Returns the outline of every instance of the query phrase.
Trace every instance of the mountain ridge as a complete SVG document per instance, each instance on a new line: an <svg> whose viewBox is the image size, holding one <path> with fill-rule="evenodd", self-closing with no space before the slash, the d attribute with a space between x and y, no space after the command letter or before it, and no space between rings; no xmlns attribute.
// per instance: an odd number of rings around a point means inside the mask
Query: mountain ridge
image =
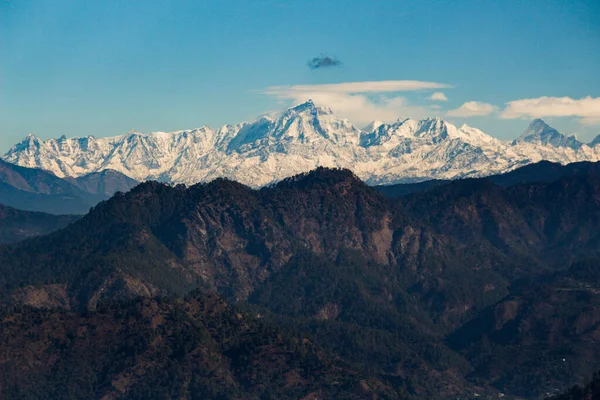
<svg viewBox="0 0 600 400"><path fill-rule="evenodd" d="M461 179L394 199L388 199L349 170L320 168L257 190L225 178L189 186L148 181L95 206L87 215L56 233L0 247L0 309L28 307L63 310L54 314L58 319L75 314L83 321L101 311L104 303L127 304L139 297L183 296L190 291L215 292L237 306L247 307L259 318L298 333L364 375L374 377L400 395L408 392L416 398L469 398L468 393L506 394L527 398L580 381L597 358L600 317L597 292L600 233L600 163L561 165L543 163L512 172L501 185L488 178ZM9 333L10 349L29 350L47 342L33 335L25 342L16 342ZM80 352L73 346L58 356L64 363ZM564 348L577 341L576 351L554 354L553 346ZM37 330L26 314L18 322ZM185 326L174 325L174 336L186 332ZM544 181L539 179L548 170L554 172ZM576 329L563 329L574 319ZM568 367L556 374L556 365ZM136 311L127 305L125 315Z"/></svg>
<svg viewBox="0 0 600 400"><path fill-rule="evenodd" d="M19 209L27 211L38 211L53 214L86 214L91 207L113 195L117 191L127 191L138 184L138 182L116 171L107 171L95 172L75 178L61 178L46 170L24 167L9 163L0 159L0 203Z"/></svg>
<svg viewBox="0 0 600 400"><path fill-rule="evenodd" d="M88 137L41 140L33 134L11 148L2 158L18 165L48 170L59 176L75 177L108 169L112 169L139 181L150 180L190 184L226 177L254 187L261 187L320 166L350 168L364 181L371 185L486 176L506 172L523 165L545 160L567 164L572 162L600 160L600 147L596 140L586 144L560 133L540 120L535 120L519 139L503 142L467 125L458 127L437 117L423 120L400 119L390 124L376 122L369 125L373 131L361 130L345 119L338 119L331 110L309 101L289 108L282 113L264 115L254 121L214 129L204 126L197 129L144 134L136 132L105 138Z"/></svg>
<svg viewBox="0 0 600 400"><path fill-rule="evenodd" d="M24 211L20 210L0 204L0 244L16 242L33 237L47 234L65 227L80 218L80 216L72 215L55 215L38 212Z"/></svg>

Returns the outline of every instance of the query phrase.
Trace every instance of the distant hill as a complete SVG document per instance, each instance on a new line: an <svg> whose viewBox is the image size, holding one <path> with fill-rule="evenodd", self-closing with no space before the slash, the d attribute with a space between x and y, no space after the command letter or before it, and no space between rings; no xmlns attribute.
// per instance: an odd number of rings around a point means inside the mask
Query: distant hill
<svg viewBox="0 0 600 400"><path fill-rule="evenodd" d="M543 183L548 183L561 179L559 178L591 173L598 173L600 170L600 162L577 162L564 165L548 161L541 161L536 163L530 164L509 172L501 174L489 176L485 178L502 187L507 187L520 184ZM380 185L375 187L379 192L390 198L402 197L406 195L423 191L452 182L451 180L429 180L424 182L389 185Z"/></svg>
<svg viewBox="0 0 600 400"><path fill-rule="evenodd" d="M63 228L80 218L79 216L59 216L38 212L31 212L19 210L0 204L0 244L10 243L19 241L36 236L44 235Z"/></svg>
<svg viewBox="0 0 600 400"><path fill-rule="evenodd" d="M85 192L93 195L97 195L103 200L107 199L117 192L126 192L139 184L139 182L130 178L123 174L114 170L104 170L100 172L95 172L75 178L64 178L71 182Z"/></svg>
<svg viewBox="0 0 600 400"><path fill-rule="evenodd" d="M23 210L44 212L52 214L86 214L90 208L99 202L108 198L118 190L127 191L138 183L119 173L112 171L97 173L75 179L62 179L49 172L37 169L21 167L0 160L0 203Z"/></svg>

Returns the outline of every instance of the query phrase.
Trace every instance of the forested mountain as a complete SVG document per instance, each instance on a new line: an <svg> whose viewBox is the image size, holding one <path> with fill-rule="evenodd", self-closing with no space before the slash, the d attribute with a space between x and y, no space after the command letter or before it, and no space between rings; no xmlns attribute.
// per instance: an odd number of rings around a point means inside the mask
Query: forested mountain
<svg viewBox="0 0 600 400"><path fill-rule="evenodd" d="M600 337L600 279L598 258L573 263L569 270L558 272L549 276L514 283L509 296L480 312L477 317L448 336L447 341L450 347L465 356L473 366L471 381L490 383L508 393L518 393L527 398L534 398L545 393L554 393L575 382L581 383L593 371L597 369L600 352L597 342Z"/></svg>
<svg viewBox="0 0 600 400"><path fill-rule="evenodd" d="M455 181L389 199L346 170L319 169L258 190L224 179L189 187L147 182L97 205L84 217L59 232L0 248L0 298L8 316L20 305L57 308L54 320L73 318L86 326L108 304L131 304L131 298L184 295L195 288L204 293L216 293L267 324L285 329L294 337L304 336L336 364L355 372L378 397L452 398L500 395L533 398L579 382L595 368L597 331L600 321L596 269L599 264L600 216L600 170L598 164L590 163L564 167L544 164L512 172L510 176ZM99 391L109 378L94 371L89 385ZM79 346L65 348L59 357L80 357ZM19 342L27 352L41 345L39 341ZM95 338L101 348L119 335ZM34 321L27 313L6 321ZM338 380L331 373L323 376L329 385ZM42 376L41 367L32 367L31 376ZM44 385L58 385L58 380L49 379ZM242 386L227 383L228 390ZM119 320L109 311L108 320ZM7 374L2 387L13 378ZM553 174L539 173L549 167Z"/></svg>
<svg viewBox="0 0 600 400"><path fill-rule="evenodd" d="M600 399L600 373L596 373L590 382L584 385L576 385L572 388L564 393L547 398L547 400L595 400Z"/></svg>
<svg viewBox="0 0 600 400"><path fill-rule="evenodd" d="M46 234L63 228L80 218L79 216L58 216L37 212L31 212L19 210L0 204L0 244L15 242L29 238Z"/></svg>
<svg viewBox="0 0 600 400"><path fill-rule="evenodd" d="M147 399L309 399L330 398L359 399L399 399L397 393L381 382L352 369L320 348L304 335L297 335L260 319L260 315L252 314L233 308L216 296L196 293L183 299L140 299L119 303L108 303L89 313L79 314L56 310L37 310L25 307L0 316L0 391L3 399Z"/></svg>

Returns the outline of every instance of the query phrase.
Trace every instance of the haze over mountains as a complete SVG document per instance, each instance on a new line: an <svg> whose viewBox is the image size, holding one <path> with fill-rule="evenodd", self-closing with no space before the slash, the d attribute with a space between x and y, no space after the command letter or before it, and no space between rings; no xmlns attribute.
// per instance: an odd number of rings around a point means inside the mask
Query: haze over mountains
<svg viewBox="0 0 600 400"><path fill-rule="evenodd" d="M38 212L32 212L19 210L0 204L0 244L16 242L36 236L44 235L63 228L81 217L72 215L54 215Z"/></svg>
<svg viewBox="0 0 600 400"><path fill-rule="evenodd" d="M63 179L56 176L50 172L38 169L22 167L0 160L0 204L28 211L39 211L54 214L84 214L97 203L110 197L117 191L127 191L138 184L138 182L118 172L107 170L100 172L95 172L75 178L67 177Z"/></svg>
<svg viewBox="0 0 600 400"><path fill-rule="evenodd" d="M106 138L87 137L50 139L44 142L32 134L8 151L3 158L7 161L18 165L50 171L60 177L76 177L109 169L117 171L139 181L150 180L191 184L210 181L219 177L226 177L253 187L263 186L320 166L349 168L368 184L386 184L427 180L485 176L505 172L526 164L546 160L564 164L579 161L596 161L600 159L599 138L588 144L580 142L573 136L563 135L539 119L534 121L518 139L510 142L503 142L467 125L457 127L438 118L422 120L401 119L392 124L372 123L362 131L347 120L339 119L327 107L319 107L309 101L288 109L279 115L265 115L253 122L225 126L216 130L206 127L190 130L144 134L137 132Z"/></svg>

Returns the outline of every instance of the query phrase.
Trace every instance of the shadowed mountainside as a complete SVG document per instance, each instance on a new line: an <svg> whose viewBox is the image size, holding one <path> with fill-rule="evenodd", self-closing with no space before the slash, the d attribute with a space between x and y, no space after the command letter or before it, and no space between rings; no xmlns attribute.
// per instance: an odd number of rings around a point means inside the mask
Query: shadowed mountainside
<svg viewBox="0 0 600 400"><path fill-rule="evenodd" d="M29 238L46 234L63 228L80 218L79 216L59 216L36 212L32 212L19 210L0 204L0 244L16 242Z"/></svg>
<svg viewBox="0 0 600 400"><path fill-rule="evenodd" d="M147 182L97 205L88 215L61 231L0 249L0 296L5 306L24 304L37 307L59 307L75 314L94 311L107 301L127 301L138 296L182 295L196 288L213 291L262 315L266 321L309 336L327 353L403 396L464 396L469 393L494 394L496 390L512 395L533 396L573 384L589 374L594 354L597 291L587 276L598 264L600 177L597 165L589 163L540 179L539 166L530 166L533 178L519 170L511 172L510 185L498 185L492 178L456 181L390 200L345 170L318 169L257 191L225 179L189 187ZM570 367L555 373L556 364L553 349L572 348L571 354L559 354ZM581 314L580 330L565 329Z"/></svg>
<svg viewBox="0 0 600 400"><path fill-rule="evenodd" d="M0 316L0 392L4 399L30 398L43 399L174 399L178 398L203 399L306 399L329 398L362 399L398 399L395 391L376 380L351 369L307 339L263 321L259 317L233 308L217 296L196 293L183 299L139 299L117 304L107 303L94 312L79 314L55 310L39 310L24 308Z"/></svg>
<svg viewBox="0 0 600 400"><path fill-rule="evenodd" d="M0 159L0 203L16 208L29 211L38 211L53 214L86 214L92 206L110 197L117 191L127 191L136 186L137 182L115 171L105 171L91 174L74 179L62 179L49 172L38 169L26 168L8 163Z"/></svg>

